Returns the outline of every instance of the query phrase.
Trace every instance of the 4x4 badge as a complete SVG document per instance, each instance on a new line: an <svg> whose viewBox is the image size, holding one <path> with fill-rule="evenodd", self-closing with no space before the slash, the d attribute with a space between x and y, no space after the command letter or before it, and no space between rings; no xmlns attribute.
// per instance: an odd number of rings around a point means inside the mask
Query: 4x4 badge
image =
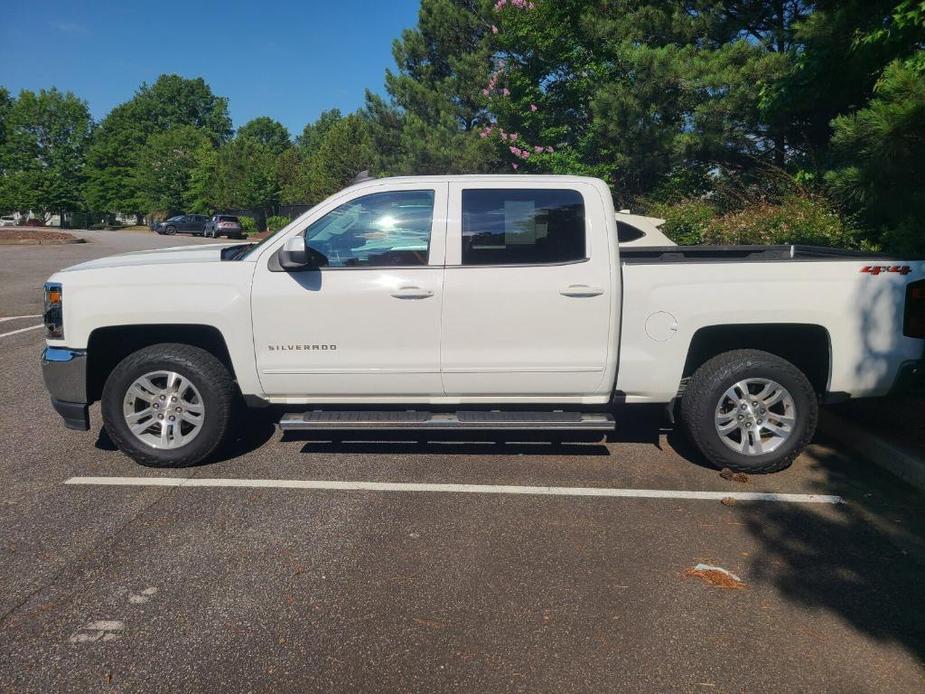
<svg viewBox="0 0 925 694"><path fill-rule="evenodd" d="M874 275L878 275L884 272L891 273L898 273L902 275L910 274L911 270L910 266L906 265L900 266L876 266L868 265L861 268L860 272Z"/></svg>

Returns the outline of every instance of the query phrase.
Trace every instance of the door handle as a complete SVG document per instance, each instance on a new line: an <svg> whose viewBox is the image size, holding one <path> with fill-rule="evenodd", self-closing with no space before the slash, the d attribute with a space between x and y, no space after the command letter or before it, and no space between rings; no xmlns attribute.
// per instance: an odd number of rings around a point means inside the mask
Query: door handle
<svg viewBox="0 0 925 694"><path fill-rule="evenodd" d="M581 285L575 284L560 290L560 294L564 296L577 298L598 296L604 293L604 289L599 287L593 287L586 285Z"/></svg>
<svg viewBox="0 0 925 694"><path fill-rule="evenodd" d="M434 295L434 290L413 286L403 286L391 293L391 296L401 299L419 299L428 298Z"/></svg>

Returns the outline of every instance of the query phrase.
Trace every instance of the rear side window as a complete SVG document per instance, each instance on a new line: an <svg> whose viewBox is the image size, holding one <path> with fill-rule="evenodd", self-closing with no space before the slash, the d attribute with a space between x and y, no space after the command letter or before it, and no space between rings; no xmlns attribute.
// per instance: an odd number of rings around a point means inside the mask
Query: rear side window
<svg viewBox="0 0 925 694"><path fill-rule="evenodd" d="M560 189L471 189L462 191L462 264L471 266L496 265L554 264L578 261L586 258L585 233L585 210L581 194L574 190Z"/></svg>

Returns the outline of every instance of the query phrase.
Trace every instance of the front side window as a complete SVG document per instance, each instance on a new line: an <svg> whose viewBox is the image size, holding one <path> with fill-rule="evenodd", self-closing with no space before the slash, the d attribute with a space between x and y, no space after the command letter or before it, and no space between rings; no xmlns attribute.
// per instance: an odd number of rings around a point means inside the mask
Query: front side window
<svg viewBox="0 0 925 694"><path fill-rule="evenodd" d="M462 191L462 265L550 264L572 262L586 258L585 235L585 213L582 195L576 191L564 189L471 189Z"/></svg>
<svg viewBox="0 0 925 694"><path fill-rule="evenodd" d="M306 244L315 252L317 261L323 266L336 267L427 266L434 207L434 192L430 190L376 193L356 198L336 208L309 226L305 233Z"/></svg>

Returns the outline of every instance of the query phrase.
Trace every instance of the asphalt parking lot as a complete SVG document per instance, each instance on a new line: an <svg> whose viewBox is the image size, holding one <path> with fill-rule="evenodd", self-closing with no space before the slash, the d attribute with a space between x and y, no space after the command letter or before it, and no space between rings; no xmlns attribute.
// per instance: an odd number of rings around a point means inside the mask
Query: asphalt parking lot
<svg viewBox="0 0 925 694"><path fill-rule="evenodd" d="M925 529L923 496L829 442L820 440L785 473L739 481L724 479L693 455L656 410L633 413L610 441L406 441L336 441L279 434L268 417L253 414L224 459L183 471L139 468L116 451L100 428L99 407L90 408L93 427L87 434L64 429L47 400L40 374L39 288L50 272L80 260L138 248L213 241L139 233L92 232L85 245L0 247L0 318L27 315L0 324L0 691L326 690L429 691L921 691L925 682ZM684 573L699 562L725 567L747 584L738 590L714 587ZM752 502L742 494L792 494ZM93 478L129 477L117 485Z"/></svg>

